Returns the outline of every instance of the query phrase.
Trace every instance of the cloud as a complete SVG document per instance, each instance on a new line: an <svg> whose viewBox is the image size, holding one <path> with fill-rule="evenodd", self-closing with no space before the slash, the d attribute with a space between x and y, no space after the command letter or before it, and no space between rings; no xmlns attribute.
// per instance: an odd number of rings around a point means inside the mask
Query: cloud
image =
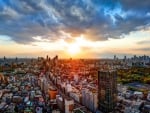
<svg viewBox="0 0 150 113"><path fill-rule="evenodd" d="M9 7L4 7L1 12L0 15L0 19L1 21L5 21L5 18L7 20L8 19L13 20L20 17L20 15L13 9Z"/></svg>
<svg viewBox="0 0 150 113"><path fill-rule="evenodd" d="M143 51L147 54L149 54L150 52L150 47L146 47L144 48L143 48L133 49L137 51L142 51L143 53Z"/></svg>
<svg viewBox="0 0 150 113"><path fill-rule="evenodd" d="M49 0L51 1L43 0L14 0L16 1L8 0L2 0L0 3L0 35L7 35L11 37L11 39L18 43L28 43L36 41L33 37L39 36L52 41L57 40L62 38L66 40L70 39L72 37L76 37L84 34L88 39L93 40L106 40L109 38L120 38L123 34L128 34L133 31L140 30L137 28L150 27L150 16L148 16L150 3L149 0L142 1L130 0L84 0Z"/></svg>
<svg viewBox="0 0 150 113"><path fill-rule="evenodd" d="M140 41L136 44L150 44L150 40L145 40L144 41Z"/></svg>
<svg viewBox="0 0 150 113"><path fill-rule="evenodd" d="M130 10L138 12L145 12L149 11L150 7L149 9L150 3L150 1L148 0L141 1L133 0L122 0L120 1L122 5L125 10Z"/></svg>

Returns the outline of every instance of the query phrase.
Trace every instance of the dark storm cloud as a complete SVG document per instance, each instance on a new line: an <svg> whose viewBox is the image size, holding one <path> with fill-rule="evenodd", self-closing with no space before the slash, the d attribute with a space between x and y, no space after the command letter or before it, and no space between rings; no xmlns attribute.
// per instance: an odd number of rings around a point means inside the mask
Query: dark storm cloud
<svg viewBox="0 0 150 113"><path fill-rule="evenodd" d="M80 34L84 34L88 38L92 40L107 40L109 37L114 38L119 38L123 35L139 29L137 28L142 28L145 26L149 27L150 23L150 15L148 15L150 12L150 4L149 0L140 1L134 0L73 0L16 0L14 1L10 0L0 0L0 35L7 35L11 37L11 39L19 43L27 43L35 41L32 37L40 36L48 39L51 41L56 40L63 37L64 34L62 32L68 33L73 37L79 36ZM71 38L67 34L65 39Z"/></svg>

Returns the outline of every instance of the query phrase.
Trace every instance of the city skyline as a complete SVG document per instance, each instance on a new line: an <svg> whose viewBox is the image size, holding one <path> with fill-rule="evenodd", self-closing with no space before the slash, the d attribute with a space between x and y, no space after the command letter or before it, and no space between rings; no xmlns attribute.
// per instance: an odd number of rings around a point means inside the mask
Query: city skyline
<svg viewBox="0 0 150 113"><path fill-rule="evenodd" d="M6 56L7 57L31 57L44 56L48 55L52 57L56 55L66 58L72 57L75 58L113 58L114 54L119 57L123 57L125 55L129 57L135 55L146 55L150 56L150 2L147 0L143 1L129 0L124 0L120 1L116 0L92 0L78 0L74 1L68 0L64 1L58 0L53 1L40 0L36 1L32 0L13 1L9 0L0 0L0 5L0 57Z"/></svg>

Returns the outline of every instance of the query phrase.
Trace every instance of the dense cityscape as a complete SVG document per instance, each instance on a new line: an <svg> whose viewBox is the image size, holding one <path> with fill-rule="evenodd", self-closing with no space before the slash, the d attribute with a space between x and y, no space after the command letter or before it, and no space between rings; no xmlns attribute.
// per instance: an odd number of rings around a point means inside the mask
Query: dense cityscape
<svg viewBox="0 0 150 113"><path fill-rule="evenodd" d="M51 59L48 55L46 58L41 57L29 59L25 58L9 58L5 57L0 59L0 85L0 113L149 113L150 111L150 57L145 55L143 56L134 56L131 58L127 58L126 56L122 59L117 58L115 54L114 59L61 59L57 56Z"/></svg>
<svg viewBox="0 0 150 113"><path fill-rule="evenodd" d="M150 0L0 0L0 113L150 113Z"/></svg>

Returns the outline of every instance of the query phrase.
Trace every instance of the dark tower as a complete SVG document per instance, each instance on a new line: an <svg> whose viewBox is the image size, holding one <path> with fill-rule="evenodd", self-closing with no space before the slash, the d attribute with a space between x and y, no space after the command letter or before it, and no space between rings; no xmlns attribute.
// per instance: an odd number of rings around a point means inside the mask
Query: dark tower
<svg viewBox="0 0 150 113"><path fill-rule="evenodd" d="M113 70L109 71L98 71L98 104L99 110L105 113L113 112L115 108L117 100L117 72Z"/></svg>

